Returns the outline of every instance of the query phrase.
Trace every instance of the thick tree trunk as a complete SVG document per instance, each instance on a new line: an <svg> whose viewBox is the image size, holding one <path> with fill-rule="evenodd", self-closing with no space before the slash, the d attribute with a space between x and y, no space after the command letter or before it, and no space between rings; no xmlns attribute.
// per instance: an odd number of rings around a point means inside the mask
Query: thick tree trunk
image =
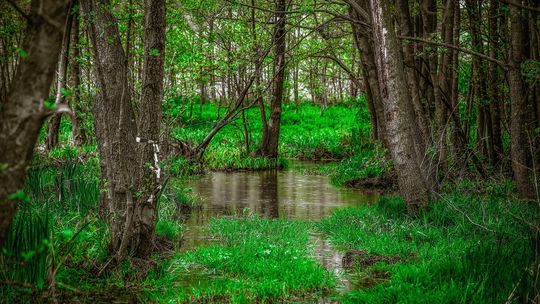
<svg viewBox="0 0 540 304"><path fill-rule="evenodd" d="M527 130L525 122L527 121L527 100L524 93L524 84L521 73L521 65L524 59L523 52L524 22L522 15L521 9L511 4L510 9L510 45L508 59L509 64L508 75L508 80L511 103L510 132L511 140L510 146L511 152L512 169L516 186L521 196L528 198L534 197L535 191L532 183L529 177L530 172L530 156L528 152L531 143L527 140Z"/></svg>
<svg viewBox="0 0 540 304"><path fill-rule="evenodd" d="M372 21L375 45L375 53L382 99L385 113L387 135L390 153L392 157L398 178L399 190L407 205L409 212L413 214L427 206L429 198L429 189L426 185L424 174L419 163L423 156L417 155L413 136L417 135L414 130L415 124L414 110L410 106L412 102L409 98L405 73L405 69L391 14L391 7L387 0L370 0L372 16Z"/></svg>
<svg viewBox="0 0 540 304"><path fill-rule="evenodd" d="M281 108L284 92L285 70L286 35L285 29L286 21L286 0L278 0L276 8L276 21L274 34L275 46L274 66L273 93L270 106L270 116L268 122L268 134L267 141L263 143L261 151L264 156L271 158L277 158L278 153L280 130Z"/></svg>
<svg viewBox="0 0 540 304"><path fill-rule="evenodd" d="M157 216L157 193L160 189L161 175L159 164L159 157L160 151L159 144L162 115L163 85L165 46L165 0L144 0L145 9L144 54L144 66L142 84L142 91L138 129L139 147L139 161L138 168L143 172L139 172L139 193L143 193L136 199L135 222L134 228L138 229L138 246L134 256L148 258L154 246L155 228Z"/></svg>
<svg viewBox="0 0 540 304"><path fill-rule="evenodd" d="M64 27L71 1L63 0L33 0L31 6L29 18L32 22L28 23L22 48L26 54L18 66L8 95L0 111L0 246L2 248L21 197L15 194L23 187L26 177L26 170L32 157L39 131L45 118L51 113L44 106L43 101L47 98L54 75L62 42Z"/></svg>
<svg viewBox="0 0 540 304"><path fill-rule="evenodd" d="M111 12L107 10L109 1L84 0L83 4L94 48L99 91L95 107L95 125L98 144L103 185L106 191L102 192L101 199L111 228L110 251L118 261L125 258L128 253L140 258L147 258L153 248L156 196L159 186L160 170L158 164L159 148L158 143L161 114L164 44L164 0L146 0L145 5L145 47L142 98L138 128L131 102L130 85L128 78L127 58L121 45L117 23Z"/></svg>
<svg viewBox="0 0 540 304"><path fill-rule="evenodd" d="M417 119L417 122L420 132L417 136L421 138L419 142L422 146L423 151L432 144L431 136L431 132L429 128L429 122L425 112L424 106L421 101L419 82L419 77L415 68L416 66L414 57L415 55L414 44L410 43L406 43L403 47L404 60L407 74L407 79L410 95ZM413 26L409 9L409 0L398 0L397 3L400 27L400 34L403 36L413 36Z"/></svg>

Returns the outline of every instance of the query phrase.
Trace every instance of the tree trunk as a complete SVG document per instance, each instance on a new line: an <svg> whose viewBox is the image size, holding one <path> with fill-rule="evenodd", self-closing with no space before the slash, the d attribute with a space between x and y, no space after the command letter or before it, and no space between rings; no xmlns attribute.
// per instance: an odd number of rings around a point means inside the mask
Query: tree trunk
<svg viewBox="0 0 540 304"><path fill-rule="evenodd" d="M408 85L411 98L417 119L417 122L420 132L417 136L422 140L418 141L423 145L422 149L424 150L432 144L431 135L428 119L425 113L425 110L420 98L419 77L416 71L414 44L410 43L406 43L403 47L404 61L406 68ZM400 21L400 32L402 36L413 36L413 27L409 9L409 0L398 0L397 2L399 19Z"/></svg>
<svg viewBox="0 0 540 304"><path fill-rule="evenodd" d="M64 27L71 1L63 0L32 0L29 17L32 22L28 23L22 48L26 54L19 64L8 95L0 111L0 247L2 247L7 236L10 226L22 197L17 194L24 184L26 177L26 170L31 160L38 134L44 120L51 112L44 107L43 101L47 98L54 75L62 42Z"/></svg>
<svg viewBox="0 0 540 304"><path fill-rule="evenodd" d="M511 103L510 132L511 140L510 144L512 167L515 183L519 193L523 197L530 198L534 197L535 190L529 177L530 169L530 154L527 152L530 147L527 137L527 131L525 122L527 121L527 106L524 85L520 69L524 59L523 52L524 22L522 15L521 9L510 4L510 45L508 59L509 64L508 73L508 81Z"/></svg>
<svg viewBox="0 0 540 304"><path fill-rule="evenodd" d="M156 212L156 195L159 188L160 170L158 164L159 148L158 144L161 115L161 101L163 93L163 72L165 8L162 0L145 0L145 50L141 107L138 128L131 102L130 85L128 78L127 58L121 45L117 23L111 12L107 10L110 3L105 0L88 0L83 2L84 9L93 43L99 91L94 112L102 179L105 190L101 195L101 201L106 210L111 232L109 250L116 260L121 260L130 253L139 258L148 258L153 246Z"/></svg>
<svg viewBox="0 0 540 304"><path fill-rule="evenodd" d="M165 0L145 0L144 51L144 65L138 130L139 145L139 163L138 168L143 171L139 173L139 193L143 193L135 202L137 209L135 213L136 220L134 227L138 229L138 246L134 256L148 258L154 246L155 228L157 216L157 193L160 189L161 175L159 164L159 152L160 126L162 119L163 86L165 45Z"/></svg>
<svg viewBox="0 0 540 304"><path fill-rule="evenodd" d="M72 44L71 48L72 50L71 59L70 82L69 86L72 93L72 103L71 107L74 113L72 115L72 132L73 142L77 147L87 142L85 130L82 126L82 116L83 108L81 104L80 91L81 78L80 65L78 59L80 55L79 36L80 25L79 18L79 10L77 10L73 19L72 33Z"/></svg>
<svg viewBox="0 0 540 304"><path fill-rule="evenodd" d="M261 152L265 156L271 158L277 158L278 154L281 113L281 108L284 91L285 69L286 35L285 29L286 15L286 0L278 0L276 8L276 21L274 33L275 47L274 65L273 92L270 107L270 116L268 122L268 134L267 141L263 143Z"/></svg>
<svg viewBox="0 0 540 304"><path fill-rule="evenodd" d="M354 37L356 45L359 51L362 68L362 74L365 83L366 99L369 108L374 139L379 140L387 147L386 132L386 128L380 88L379 83L377 66L375 60L373 42L373 33L369 29L361 28L355 23L352 23ZM349 14L353 20L366 21L361 19L361 15L354 6L349 9ZM360 0L356 2L360 9L367 11L369 7L368 0Z"/></svg>
<svg viewBox="0 0 540 304"><path fill-rule="evenodd" d="M73 15L70 11L64 26L65 28L62 43L62 50L59 59L56 96L55 101L55 105L65 104L65 96L64 91L66 86L67 74L69 60L71 36L71 28L73 24ZM59 132L61 120L61 114L59 113L53 115L49 121L46 144L46 148L50 151L58 145L59 139Z"/></svg>
<svg viewBox="0 0 540 304"><path fill-rule="evenodd" d="M391 8L387 0L370 0L375 47L375 55L378 71L379 80L386 121L386 129L390 153L392 157L398 178L399 191L406 203L410 213L415 214L421 209L427 206L429 198L429 189L426 185L419 161L424 157L416 154L414 138L415 134L414 129L414 110L410 106L412 102L409 98L404 66L399 44L390 12Z"/></svg>

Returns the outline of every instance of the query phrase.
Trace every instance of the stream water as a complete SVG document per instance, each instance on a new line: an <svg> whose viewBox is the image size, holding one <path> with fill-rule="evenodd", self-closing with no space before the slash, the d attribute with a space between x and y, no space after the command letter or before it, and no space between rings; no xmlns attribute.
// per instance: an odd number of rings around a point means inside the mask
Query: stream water
<svg viewBox="0 0 540 304"><path fill-rule="evenodd" d="M316 165L308 163L296 163L293 168L280 171L275 170L251 172L212 172L196 180L190 181L189 185L201 204L201 208L193 210L185 219L185 229L182 247L187 249L204 244L210 240L211 236L205 228L211 218L221 216L231 216L255 213L266 218L274 218L308 220L316 221L329 215L333 209L351 206L367 204L375 201L379 195L364 193L360 191L336 187L331 184L328 176L304 174L299 169L305 169ZM348 284L341 266L342 253L334 249L329 241L319 234L312 234L311 239L313 250L313 256L325 267L339 278L342 284L341 288L348 289Z"/></svg>

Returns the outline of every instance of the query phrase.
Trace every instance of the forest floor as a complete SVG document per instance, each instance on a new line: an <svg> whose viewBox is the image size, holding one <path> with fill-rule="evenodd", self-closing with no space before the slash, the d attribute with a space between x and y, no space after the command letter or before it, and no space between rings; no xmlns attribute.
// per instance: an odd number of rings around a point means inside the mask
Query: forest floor
<svg viewBox="0 0 540 304"><path fill-rule="evenodd" d="M196 208L197 200L182 182L202 170L201 166L189 164L182 158L171 159L164 164L164 170L172 176L160 200L157 234L161 245L151 262L134 260L105 271L103 267L109 260L107 252L107 225L99 219L97 205L99 194L98 162L94 145L76 149L65 146L54 150L30 169L26 187L20 195L24 202L16 218L9 239L0 259L1 299L3 303L45 301L96 303L112 302L206 303L211 302L244 303L306 302L371 303L516 303L539 289L537 262L534 246L539 243L533 229L538 220L538 203L520 201L514 196L515 189L509 180L464 180L456 184L446 184L428 209L416 217L408 216L402 200L387 192L376 204L340 209L319 221L268 219L252 214L212 219L207 228L214 241L194 248L183 248L183 222L177 218L178 209ZM369 127L366 109L354 111L348 106L329 107L321 116L319 107L301 106L297 113L293 105L286 105L282 122L281 165L287 166L289 158L308 160L335 160L300 170L302 174L326 174L337 185L362 185L365 180L380 181L376 186L392 186L389 163L384 160L384 151L369 139ZM205 170L254 170L276 165L247 153L240 120L226 128L216 137L204 156ZM218 109L210 103L173 128L174 135L191 143L199 142L212 125ZM342 256L341 264L350 287L344 288L335 273L321 265L313 254L313 235L323 235ZM258 111L246 112L251 132L251 151L260 139ZM55 289L50 288L53 277Z"/></svg>

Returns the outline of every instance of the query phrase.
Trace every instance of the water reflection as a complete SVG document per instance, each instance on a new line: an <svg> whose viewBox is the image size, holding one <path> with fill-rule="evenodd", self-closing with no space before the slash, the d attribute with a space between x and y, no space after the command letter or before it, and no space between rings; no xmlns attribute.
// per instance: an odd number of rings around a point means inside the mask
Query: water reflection
<svg viewBox="0 0 540 304"><path fill-rule="evenodd" d="M241 215L246 212L256 213L266 218L276 218L318 220L328 215L335 208L365 204L376 200L377 195L332 186L327 176L309 175L302 174L296 170L287 170L283 171L269 170L254 172L215 172L193 181L189 184L202 203L201 208L193 211L187 217L185 221L186 233L184 237L185 245L197 245L208 238L208 234L204 227L212 217Z"/></svg>

